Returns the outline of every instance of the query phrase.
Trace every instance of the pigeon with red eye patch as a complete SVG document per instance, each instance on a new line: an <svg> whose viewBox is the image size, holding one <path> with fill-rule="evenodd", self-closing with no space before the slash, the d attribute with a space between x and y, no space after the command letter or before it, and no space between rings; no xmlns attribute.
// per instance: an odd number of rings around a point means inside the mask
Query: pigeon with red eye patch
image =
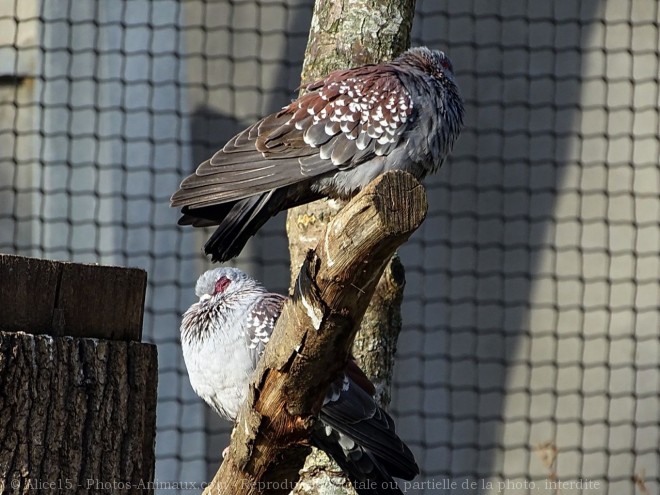
<svg viewBox="0 0 660 495"><path fill-rule="evenodd" d="M281 211L325 197L348 199L378 176L390 170L404 170L421 179L439 168L451 150L462 128L464 108L455 80L451 61L443 52L422 47L410 49L391 62L332 72L325 78L304 86L306 93L278 112L268 116L241 132L184 180L171 199L171 206L182 208L179 224L199 227L218 226L203 248L215 261L227 261L240 253L249 238L257 232L269 218Z"/></svg>
<svg viewBox="0 0 660 495"><path fill-rule="evenodd" d="M251 375L264 351L287 297L271 292L239 269L224 267L208 271L201 276L196 285L196 293L200 301L192 305L184 315L181 326L182 349L191 384L195 392L220 416L235 422L240 407L245 400ZM412 453L396 434L394 422L387 412L377 405L374 398L374 386L353 360L349 360L341 374L334 380L326 394L320 414L310 439L310 444L326 452L346 473L359 495L402 494L393 477L410 480L420 473Z"/></svg>

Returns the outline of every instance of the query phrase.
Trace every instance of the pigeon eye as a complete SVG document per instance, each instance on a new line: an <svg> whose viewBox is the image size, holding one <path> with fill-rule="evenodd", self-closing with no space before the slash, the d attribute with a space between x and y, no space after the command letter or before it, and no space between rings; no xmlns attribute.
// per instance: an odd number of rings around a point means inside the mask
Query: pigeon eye
<svg viewBox="0 0 660 495"><path fill-rule="evenodd" d="M451 63L449 59L445 57L440 60L440 65L441 65L443 69L453 72L453 68Z"/></svg>
<svg viewBox="0 0 660 495"><path fill-rule="evenodd" d="M218 293L223 293L226 289L231 283L231 280L224 276L222 276L216 281L214 289L214 295Z"/></svg>

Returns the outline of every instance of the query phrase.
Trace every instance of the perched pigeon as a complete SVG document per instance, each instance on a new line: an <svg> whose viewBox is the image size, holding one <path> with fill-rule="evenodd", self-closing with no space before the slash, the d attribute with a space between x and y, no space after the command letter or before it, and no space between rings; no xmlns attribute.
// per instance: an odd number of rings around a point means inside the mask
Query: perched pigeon
<svg viewBox="0 0 660 495"><path fill-rule="evenodd" d="M183 180L178 191L171 197L171 205L182 209L181 225L206 226L219 225L204 247L214 261L226 261L240 254L247 241L271 217L280 211L325 197L348 199L380 174L390 170L404 170L421 179L439 168L459 135L463 120L463 105L454 77L451 61L443 52L418 47L410 49L391 62L332 72L325 78L305 86L305 94L278 112L268 116L236 135L219 151L197 168L196 172Z"/></svg>
<svg viewBox="0 0 660 495"><path fill-rule="evenodd" d="M287 297L269 292L258 282L236 268L223 267L208 271L199 278L196 285L196 295L200 298L184 314L181 329L182 350L193 390L221 417L234 421L246 396L251 375L264 350ZM401 494L392 477L412 479L420 472L411 452L396 434L393 419L373 401L374 387L352 359L327 392L318 420L309 443L329 454L347 474L359 495Z"/></svg>

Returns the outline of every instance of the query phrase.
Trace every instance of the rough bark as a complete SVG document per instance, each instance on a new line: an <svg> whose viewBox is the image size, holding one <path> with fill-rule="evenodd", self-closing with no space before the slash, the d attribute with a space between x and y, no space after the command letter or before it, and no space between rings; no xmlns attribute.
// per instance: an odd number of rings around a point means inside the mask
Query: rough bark
<svg viewBox="0 0 660 495"><path fill-rule="evenodd" d="M333 70L391 59L409 47L411 27L415 9L415 0L317 0L314 12L301 80L303 84L318 79ZM364 318L353 349L354 354L363 369L376 385L379 399L383 406L389 404L395 349L401 326L400 310L405 282L404 269L396 256L387 267ZM329 221L334 217L342 206L342 202L322 200L290 210L287 219L287 228L291 258L291 273L293 282L307 250L315 246ZM328 493L339 494L354 493L336 465L320 452L315 452L306 462L296 493Z"/></svg>
<svg viewBox="0 0 660 495"><path fill-rule="evenodd" d="M157 370L156 346L135 342L141 332L146 275L142 270L75 264L0 254L0 492L5 493L140 493L153 491Z"/></svg>
<svg viewBox="0 0 660 495"><path fill-rule="evenodd" d="M301 78L303 82L310 82L326 75L333 70L391 59L409 47L412 22L415 8L415 0L316 0Z"/></svg>
<svg viewBox="0 0 660 495"><path fill-rule="evenodd" d="M20 332L0 332L0 464L0 484L2 493L136 493L151 492L149 483L153 481L155 461L154 457L157 368L156 350L154 346L139 343L65 337L36 336Z"/></svg>
<svg viewBox="0 0 660 495"><path fill-rule="evenodd" d="M248 398L239 414L227 457L205 493L230 495L267 493L282 494L290 492L298 478L298 473L308 453L307 440L329 384L344 366L360 323L385 267L395 251L422 222L427 210L426 196L422 187L411 175L401 172L390 172L375 180L339 212L328 225L316 248L307 253L295 285L293 299L286 304L264 355L253 376Z"/></svg>

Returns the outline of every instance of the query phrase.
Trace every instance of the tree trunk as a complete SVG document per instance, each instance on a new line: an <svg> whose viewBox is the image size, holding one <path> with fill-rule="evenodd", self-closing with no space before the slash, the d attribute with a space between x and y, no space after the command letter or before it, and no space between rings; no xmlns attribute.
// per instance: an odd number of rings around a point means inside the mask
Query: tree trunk
<svg viewBox="0 0 660 495"><path fill-rule="evenodd" d="M333 70L392 59L409 47L411 27L415 9L415 0L317 0L314 11L301 79L304 84L321 78ZM394 355L401 326L400 310L405 280L404 269L396 255L386 268L363 320L353 347L353 353L363 369L375 384L381 405L389 405ZM287 228L291 258L292 285L307 250L315 247L326 226L342 206L341 201L323 200L290 210L287 217ZM314 452L307 458L300 482L293 493L300 494L345 494L354 493L348 480L341 474L341 470L322 452Z"/></svg>
<svg viewBox="0 0 660 495"><path fill-rule="evenodd" d="M24 333L0 332L0 386L3 392L0 398L0 486L4 484L3 493L47 493L59 491L63 493L141 493L153 479L157 372L155 347L138 343L64 337L36 336Z"/></svg>
<svg viewBox="0 0 660 495"><path fill-rule="evenodd" d="M148 493L153 491L157 372L156 347L135 341L140 336L146 279L146 273L141 270L57 262L0 254L0 438L0 493Z"/></svg>

